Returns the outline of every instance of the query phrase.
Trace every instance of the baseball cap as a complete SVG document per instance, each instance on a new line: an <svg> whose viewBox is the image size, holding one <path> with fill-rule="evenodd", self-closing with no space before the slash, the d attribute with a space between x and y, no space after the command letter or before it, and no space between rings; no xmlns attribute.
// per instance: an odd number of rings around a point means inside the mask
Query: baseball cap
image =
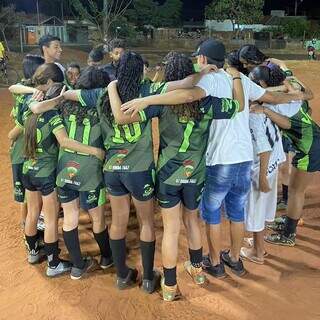
<svg viewBox="0 0 320 320"><path fill-rule="evenodd" d="M223 43L219 41L212 39L208 39L200 44L196 52L192 54L192 57L195 57L201 55L205 56L211 60L217 61L220 62L224 62L226 53L225 47Z"/></svg>

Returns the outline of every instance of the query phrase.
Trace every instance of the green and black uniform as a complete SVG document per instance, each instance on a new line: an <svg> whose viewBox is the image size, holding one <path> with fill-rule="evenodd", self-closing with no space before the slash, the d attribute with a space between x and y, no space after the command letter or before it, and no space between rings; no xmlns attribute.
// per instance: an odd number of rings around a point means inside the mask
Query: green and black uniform
<svg viewBox="0 0 320 320"><path fill-rule="evenodd" d="M92 209L105 204L106 200L105 187L103 179L102 166L103 162L94 156L60 148L57 172L57 178L56 183L58 187L58 196L61 203L67 203L75 199L80 198L80 206L85 210ZM87 114L81 122L77 121L77 115L73 114L63 117L64 122L69 138L73 139L86 145L98 148L103 149L103 142L100 125L96 109L88 109Z"/></svg>
<svg viewBox="0 0 320 320"><path fill-rule="evenodd" d="M56 185L55 183L56 177L56 169L58 157L59 147L55 136L55 132L63 128L64 128L63 122L57 110L54 109L39 115L37 121L37 140L36 159L25 159L23 166L23 184L26 189L32 191L40 191L44 197L45 196L53 192ZM26 121L31 114L29 107L33 100L30 100L18 114L17 120L21 126L25 126Z"/></svg>
<svg viewBox="0 0 320 320"><path fill-rule="evenodd" d="M297 169L308 172L313 172L320 171L320 127L315 123L311 117L307 112L308 108L308 103L304 102L299 111L294 116L290 117L291 128L287 130L283 130L286 136L291 140L296 152L292 163Z"/></svg>
<svg viewBox="0 0 320 320"><path fill-rule="evenodd" d="M154 194L154 176L155 170L153 151L151 121L138 122L126 125L117 125L114 121L110 122L106 117L105 113L102 111L99 103L101 98L104 94L106 89L96 89L92 90L82 90L79 99L82 104L90 108L98 106L98 110L104 144L106 151L106 157L103 169L105 182L108 192L114 196L121 196L131 193L136 200L145 201L151 199ZM166 88L165 83L153 83L145 82L141 84L140 97L148 96L152 94L164 92Z"/></svg>
<svg viewBox="0 0 320 320"><path fill-rule="evenodd" d="M145 109L140 115L142 121L146 121L154 117L159 117L160 141L160 154L157 169L157 182L156 184L157 196L160 206L164 208L171 208L177 205L181 201L186 208L190 210L194 210L198 208L199 202L205 179L205 155L210 126L213 119L230 119L234 117L239 109L239 105L238 101L229 99L223 99L210 96L200 101L199 109L202 117L198 120L194 120L181 117L174 113L171 107L152 106Z"/></svg>
<svg viewBox="0 0 320 320"><path fill-rule="evenodd" d="M24 159L23 152L24 154L24 135L25 134L21 133L10 149L10 156L11 160L13 177L14 191L14 197L15 201L22 203L25 201L25 189L23 185L22 178L22 171ZM31 96L25 95L14 95L15 102L11 113L16 125L22 129L20 124L17 119L20 110L24 108L25 103L29 100Z"/></svg>

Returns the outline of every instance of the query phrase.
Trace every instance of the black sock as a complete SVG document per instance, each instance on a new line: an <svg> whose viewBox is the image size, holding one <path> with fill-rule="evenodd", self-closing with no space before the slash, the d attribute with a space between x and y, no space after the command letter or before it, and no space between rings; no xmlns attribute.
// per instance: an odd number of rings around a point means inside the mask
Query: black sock
<svg viewBox="0 0 320 320"><path fill-rule="evenodd" d="M299 219L297 220L293 219L289 217L287 217L286 223L284 231L284 235L285 237L289 237L291 235L296 233L297 223L298 225Z"/></svg>
<svg viewBox="0 0 320 320"><path fill-rule="evenodd" d="M78 227L70 231L64 231L63 229L63 236L65 243L66 246L70 256L70 259L73 265L78 268L82 269L84 266L84 261L81 254L79 239L78 231Z"/></svg>
<svg viewBox="0 0 320 320"><path fill-rule="evenodd" d="M112 255L111 249L109 241L109 236L107 228L105 230L99 233L94 233L93 231L94 237L100 249L101 255L107 258L111 257Z"/></svg>
<svg viewBox="0 0 320 320"><path fill-rule="evenodd" d="M48 260L48 262L49 266L54 268L57 267L60 262L59 256L59 252L58 241L57 241L53 243L45 243L44 247Z"/></svg>
<svg viewBox="0 0 320 320"><path fill-rule="evenodd" d="M125 238L117 240L109 239L111 249L115 267L116 268L117 276L121 278L126 278L128 274L129 270L128 266L126 264L126 242Z"/></svg>
<svg viewBox="0 0 320 320"><path fill-rule="evenodd" d="M282 197L285 203L289 202L288 201L288 186L283 184L282 185Z"/></svg>
<svg viewBox="0 0 320 320"><path fill-rule="evenodd" d="M164 273L165 285L168 286L173 286L177 284L176 267L168 269L164 267L164 269L163 267Z"/></svg>
<svg viewBox="0 0 320 320"><path fill-rule="evenodd" d="M33 250L37 250L38 248L38 234L37 234L33 236L29 236L25 235L26 242L28 246L30 251Z"/></svg>
<svg viewBox="0 0 320 320"><path fill-rule="evenodd" d="M202 246L200 249L196 250L191 249L189 248L190 261L191 261L192 266L196 268L200 268L202 264Z"/></svg>
<svg viewBox="0 0 320 320"><path fill-rule="evenodd" d="M150 280L154 279L153 278L154 259L155 249L155 241L149 242L147 242L140 240L140 247L142 259L143 271L143 279Z"/></svg>

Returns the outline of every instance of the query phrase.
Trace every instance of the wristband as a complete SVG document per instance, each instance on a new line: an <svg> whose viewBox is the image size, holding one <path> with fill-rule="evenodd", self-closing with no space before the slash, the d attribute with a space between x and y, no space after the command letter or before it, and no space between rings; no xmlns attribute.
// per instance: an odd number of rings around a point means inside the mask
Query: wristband
<svg viewBox="0 0 320 320"><path fill-rule="evenodd" d="M241 77L233 77L233 80L241 80Z"/></svg>

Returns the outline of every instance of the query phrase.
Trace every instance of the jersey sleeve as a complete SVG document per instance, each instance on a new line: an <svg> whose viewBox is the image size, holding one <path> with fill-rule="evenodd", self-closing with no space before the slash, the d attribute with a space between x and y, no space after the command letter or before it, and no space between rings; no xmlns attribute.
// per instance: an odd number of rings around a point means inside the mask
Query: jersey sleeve
<svg viewBox="0 0 320 320"><path fill-rule="evenodd" d="M54 134L59 130L63 128L64 128L63 120L62 119L59 114L57 110L51 110L47 112L46 113L46 121L49 123L51 130L53 133Z"/></svg>
<svg viewBox="0 0 320 320"><path fill-rule="evenodd" d="M249 100L252 101L256 101L260 99L266 92L266 89L263 88L258 85L248 78L247 77L247 81L249 81Z"/></svg>
<svg viewBox="0 0 320 320"><path fill-rule="evenodd" d="M201 113L205 113L211 117L209 118L216 119L231 119L235 117L240 108L240 105L238 101L227 98L219 98L210 96L202 100L202 101L200 108Z"/></svg>
<svg viewBox="0 0 320 320"><path fill-rule="evenodd" d="M267 129L265 119L266 119L265 115L261 114L250 114L249 122L250 130L253 142L254 149L257 155L258 154L259 154L272 151L272 148L266 134Z"/></svg>
<svg viewBox="0 0 320 320"><path fill-rule="evenodd" d="M142 123L150 119L158 117L162 117L161 116L163 112L164 107L156 106L150 106L145 109L139 112L140 118Z"/></svg>
<svg viewBox="0 0 320 320"><path fill-rule="evenodd" d="M103 88L97 88L99 89L85 90L80 90L78 94L78 98L81 105L89 109L98 107L97 106L97 104L100 97L105 91L105 89Z"/></svg>

